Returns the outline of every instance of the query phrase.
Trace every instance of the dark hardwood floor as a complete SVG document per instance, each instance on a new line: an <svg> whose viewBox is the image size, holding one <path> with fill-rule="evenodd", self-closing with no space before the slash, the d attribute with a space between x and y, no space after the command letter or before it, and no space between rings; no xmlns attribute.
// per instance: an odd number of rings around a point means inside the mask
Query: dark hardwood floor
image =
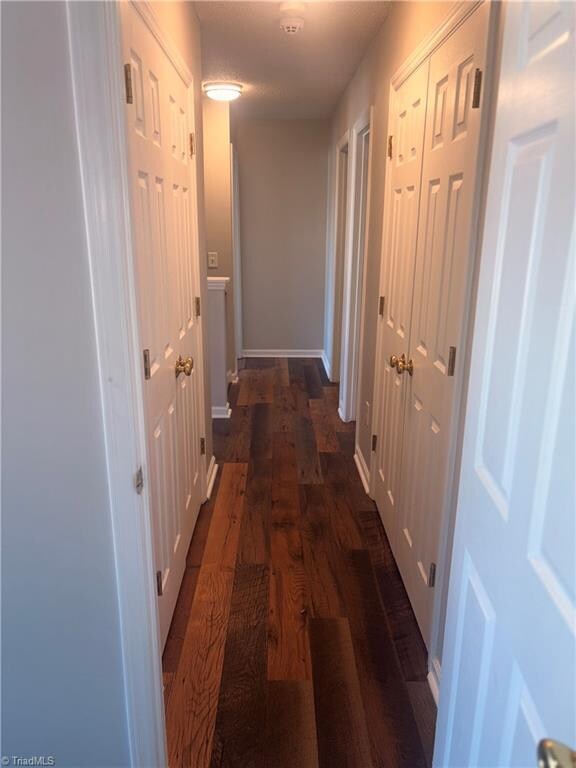
<svg viewBox="0 0 576 768"><path fill-rule="evenodd" d="M215 456L220 467L212 498L202 507L188 555L186 572L163 656L169 768L424 768L431 763L436 708L426 682L426 651L376 509L364 491L353 460L355 425L342 423L337 415L338 387L329 383L319 360L249 359L230 393L232 418L214 422Z"/></svg>

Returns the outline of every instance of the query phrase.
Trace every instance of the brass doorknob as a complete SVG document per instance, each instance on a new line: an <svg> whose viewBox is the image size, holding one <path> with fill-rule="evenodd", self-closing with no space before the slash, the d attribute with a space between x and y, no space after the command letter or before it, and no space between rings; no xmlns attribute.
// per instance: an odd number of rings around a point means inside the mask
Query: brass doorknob
<svg viewBox="0 0 576 768"><path fill-rule="evenodd" d="M414 371L414 367L412 359L406 360L405 354L403 353L400 358L397 362L396 367L398 374L403 374L406 370L411 377Z"/></svg>
<svg viewBox="0 0 576 768"><path fill-rule="evenodd" d="M566 745L551 739L544 739L539 742L537 750L539 768L572 768L576 763L576 752Z"/></svg>
<svg viewBox="0 0 576 768"><path fill-rule="evenodd" d="M399 360L399 358L395 355L391 355L389 359L389 363L392 368L396 368L398 364Z"/></svg>
<svg viewBox="0 0 576 768"><path fill-rule="evenodd" d="M175 374L177 379L180 373L184 373L186 376L190 376L193 370L194 362L192 357L188 357L184 360L180 355L175 364Z"/></svg>

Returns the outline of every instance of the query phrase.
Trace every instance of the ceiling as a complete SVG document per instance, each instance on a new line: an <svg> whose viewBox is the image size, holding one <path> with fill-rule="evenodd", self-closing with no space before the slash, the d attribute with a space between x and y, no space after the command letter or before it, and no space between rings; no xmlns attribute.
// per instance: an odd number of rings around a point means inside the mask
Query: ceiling
<svg viewBox="0 0 576 768"><path fill-rule="evenodd" d="M280 2L246 2L239 0L206 0L194 3L202 31L203 80L230 80L244 84L245 89L241 99L233 104L233 112L256 117L287 118L326 118L332 114L343 91L353 75L365 52L368 45L379 29L387 14L389 3L385 0L374 2L354 1L306 2L305 29L292 37L279 28Z"/></svg>

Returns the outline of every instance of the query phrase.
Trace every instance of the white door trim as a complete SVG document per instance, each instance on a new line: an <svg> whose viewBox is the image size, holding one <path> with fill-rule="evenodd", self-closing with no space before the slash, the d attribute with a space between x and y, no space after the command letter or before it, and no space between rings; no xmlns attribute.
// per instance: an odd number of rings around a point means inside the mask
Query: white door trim
<svg viewBox="0 0 576 768"><path fill-rule="evenodd" d="M212 428L211 418L206 406L207 344L205 318L206 312L201 309L207 306L207 287L202 275L200 266L202 257L200 249L199 233L200 229L198 183L198 153L197 150L191 159L191 193L193 230L196 234L192 243L192 266L195 285L199 295L201 310L197 318L200 334L198 353L197 403L199 423L203 423L202 433L205 438ZM184 63L178 64L180 56L174 45L162 37L163 41L154 33L168 57L186 82L189 89L188 97L189 101L188 109L193 118L193 129L196 145L198 136L198 126L201 121L201 112L197 107L195 100L195 79ZM205 454L200 456L200 466L201 498L204 500L210 497L210 464ZM155 20L154 15L145 0L134 3L141 11L150 10L149 17Z"/></svg>
<svg viewBox="0 0 576 768"><path fill-rule="evenodd" d="M341 322L337 322L337 303L339 299L337 295L338 279L338 254L339 206L340 174L340 155L346 146L349 146L350 133L348 129L337 142L332 159L334 163L334 184L333 193L329 202L331 209L329 246L327 250L326 279L326 310L324 348L326 359L325 366L327 374L331 381L338 381L340 373L340 360L335 361L335 350L340 346L341 330Z"/></svg>
<svg viewBox="0 0 576 768"><path fill-rule="evenodd" d="M380 411L383 406L383 399L381 389L383 382L383 368L384 364L382 352L383 316L379 314L377 318L374 381L371 426L371 435L378 435L379 425L381 421ZM385 300L386 291L385 280L385 271L383 267L385 256L384 251L390 215L391 173L386 165L384 191L384 207L382 221L382 234L380 260L379 293L380 300ZM375 499L376 491L376 451L372 449L370 455L370 468L369 479L371 497ZM387 134L389 129L391 117L394 113L395 92L400 86L395 86L391 80L389 97Z"/></svg>
<svg viewBox="0 0 576 768"><path fill-rule="evenodd" d="M164 33L148 0L131 0L131 4L139 14L150 31L154 36L168 58L180 76L187 86L191 85L193 81L193 76L186 63L173 43Z"/></svg>
<svg viewBox="0 0 576 768"><path fill-rule="evenodd" d="M143 468L146 485L146 450L141 366L130 226L130 206L124 126L119 7L114 3L67 3L76 118L98 351L98 357L117 583L129 747L132 766L166 765L166 751L163 694L149 501L147 493L138 496L131 481L139 466Z"/></svg>
<svg viewBox="0 0 576 768"><path fill-rule="evenodd" d="M230 149L231 183L232 197L232 239L233 261L233 277L235 340L236 354L235 367L231 378L237 380L238 368L237 358L242 354L243 347L242 276L240 225L240 190L238 156L235 146L231 142Z"/></svg>
<svg viewBox="0 0 576 768"><path fill-rule="evenodd" d="M364 347L365 329L365 323L367 312L377 310L366 307L367 275L367 269L371 212L372 175L373 171L374 123L374 109L372 105L369 110L368 121L370 135L368 165L367 175L365 232L363 260L363 274L361 290L361 300L359 310L359 319L360 325L358 342L359 346L358 355L356 391L356 410L355 417L357 426L363 416L361 396L363 381L362 377L365 351ZM361 468L360 474L366 493L370 494L371 479L370 456L364 457L359 439L359 431L358 426L355 431L355 451L354 456L356 464Z"/></svg>
<svg viewBox="0 0 576 768"><path fill-rule="evenodd" d="M348 153L349 158L348 175L348 196L349 196L347 237L344 258L342 330L339 413L343 421L347 422L357 419L358 413L357 397L361 360L361 347L363 336L363 304L366 272L365 267L367 248L367 235L369 223L371 156L372 158L372 143L370 141L367 174L366 200L361 201L362 193L362 176L358 179L362 159L359 155L359 140L367 134L371 136L373 108L369 107L355 122L351 131ZM357 253L356 230L357 218L361 214L360 205L362 201L365 213L365 226L362 253ZM361 281L354 282L354 268L355 260L362 276Z"/></svg>
<svg viewBox="0 0 576 768"><path fill-rule="evenodd" d="M402 84L444 41L450 35L465 21L484 0L459 0L458 2L454 2L447 16L431 34L423 40L413 52L403 63L394 74L391 79L391 87L397 90Z"/></svg>
<svg viewBox="0 0 576 768"><path fill-rule="evenodd" d="M76 122L98 354L98 365L114 547L127 728L131 766L167 766L163 689L149 498L147 491L147 469L141 351L139 341L132 244L127 152L124 119L124 91L120 12L118 3L67 3L67 12ZM184 80L190 84L193 77L170 41L163 34L150 5L144 1L133 4ZM144 493L137 495L132 479L140 466L144 474ZM202 472L203 490L206 494L206 471ZM210 459L211 483L216 464Z"/></svg>

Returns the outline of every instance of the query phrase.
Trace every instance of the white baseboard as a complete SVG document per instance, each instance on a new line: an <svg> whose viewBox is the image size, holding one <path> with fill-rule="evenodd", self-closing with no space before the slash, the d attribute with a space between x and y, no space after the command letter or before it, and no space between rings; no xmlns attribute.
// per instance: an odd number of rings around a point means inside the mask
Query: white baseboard
<svg viewBox="0 0 576 768"><path fill-rule="evenodd" d="M228 402L225 406L212 406L212 419L226 419L230 418L232 412Z"/></svg>
<svg viewBox="0 0 576 768"><path fill-rule="evenodd" d="M440 691L440 679L441 669L439 659L433 659L430 664L427 679L431 692L437 707L439 703Z"/></svg>
<svg viewBox="0 0 576 768"><path fill-rule="evenodd" d="M227 371L227 380L228 384L234 384L238 383L239 378L238 376L238 372L237 370L233 371L228 370L230 371Z"/></svg>
<svg viewBox="0 0 576 768"><path fill-rule="evenodd" d="M326 352L323 350L321 355L321 359L327 376L330 381L331 381L332 377L331 376L331 367Z"/></svg>
<svg viewBox="0 0 576 768"><path fill-rule="evenodd" d="M211 496L217 474L218 468L214 456L212 456L209 465L207 473L207 488L206 499L208 500Z"/></svg>
<svg viewBox="0 0 576 768"><path fill-rule="evenodd" d="M322 350L300 349L244 349L241 357L253 358L258 357L266 358L268 357L289 358L322 358L323 352Z"/></svg>
<svg viewBox="0 0 576 768"><path fill-rule="evenodd" d="M341 408L339 404L338 409L338 413L340 420L344 423L348 423L354 420L355 419L346 419L343 414Z"/></svg>
<svg viewBox="0 0 576 768"><path fill-rule="evenodd" d="M330 362L325 351L323 349L321 356L322 361L326 372L327 376L331 383L338 383L340 378L333 376Z"/></svg>
<svg viewBox="0 0 576 768"><path fill-rule="evenodd" d="M357 468L364 488L367 495L370 495L370 473L363 456L360 450L358 445L356 445L354 456L354 460Z"/></svg>

